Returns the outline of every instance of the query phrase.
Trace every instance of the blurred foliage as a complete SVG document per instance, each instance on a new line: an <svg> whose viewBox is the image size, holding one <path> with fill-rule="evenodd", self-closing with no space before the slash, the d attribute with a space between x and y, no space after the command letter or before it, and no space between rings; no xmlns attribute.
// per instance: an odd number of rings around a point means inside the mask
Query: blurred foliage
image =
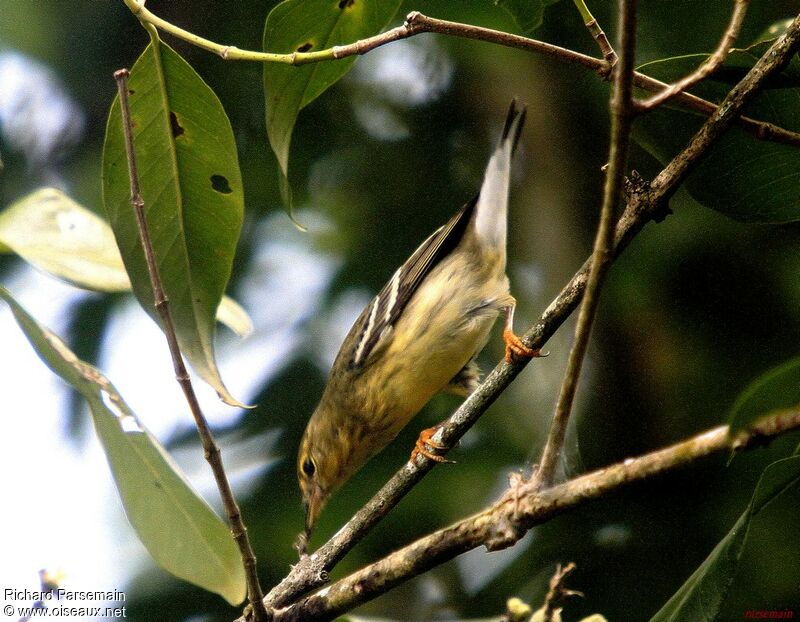
<svg viewBox="0 0 800 622"><path fill-rule="evenodd" d="M523 0L495 0L495 4L504 8L512 15L522 34L530 34L540 26L543 20L545 8L559 0L535 0L532 2L526 2Z"/></svg>
<svg viewBox="0 0 800 622"><path fill-rule="evenodd" d="M713 149L686 181L686 188L696 200L733 218L747 222L778 223L800 220L800 151L795 147L768 141L755 140L740 128L733 128ZM635 138L664 165L674 157L704 122L701 115L669 106L646 115L636 123ZM797 102L800 97L800 60L795 57L781 74L773 78L745 109L745 115L797 133L800 128L797 112ZM768 41L743 49L733 49L724 64L692 92L711 101L720 102L731 88L742 79L773 42ZM706 59L707 55L688 55L647 63L638 70L666 82L672 82L689 73Z"/></svg>
<svg viewBox="0 0 800 622"><path fill-rule="evenodd" d="M734 404L730 414L730 433L733 437L741 430L751 428L754 424L767 418L774 417L793 409L800 405L800 358L795 358L765 373L750 384L740 395Z"/></svg>
<svg viewBox="0 0 800 622"><path fill-rule="evenodd" d="M5 288L0 287L0 297L11 306L16 321L44 363L85 398L92 414L95 429L104 449L129 521L154 559L172 574L220 595L233 605L243 601L246 591L245 577L238 548L231 536L229 527L191 487L186 478L160 444L141 423L111 383L95 368L81 360L53 333L39 324L19 305Z"/></svg>
<svg viewBox="0 0 800 622"><path fill-rule="evenodd" d="M770 464L760 479L750 504L736 523L703 563L672 598L653 618L651 622L680 622L686 620L719 619L720 612L726 606L728 593L748 542L751 526L756 523L762 511L768 506L781 507L784 511L794 507L800 481L800 458L796 455ZM773 522L769 531L788 531L795 525ZM772 609L774 604L765 606Z"/></svg>
<svg viewBox="0 0 800 622"><path fill-rule="evenodd" d="M301 112L293 133L291 167L296 206L322 213L332 224L333 234L313 239L344 261L321 305L329 315L347 291L376 292L415 246L474 193L511 97L529 103L528 126L523 136L512 189L509 269L520 328L534 320L588 255L599 206L607 144L607 84L586 70L485 43L425 35L393 45L448 61L451 76L427 99L380 96L394 87L410 93L411 66L365 89L383 65L369 55L356 61L353 71ZM648 225L612 269L604 293L563 467L570 475L661 446L722 422L742 388L761 373L796 355L800 323L800 225L746 225L699 206L686 192L677 193L665 222ZM764 467L792 452L799 438L796 433L732 459L721 455L633 487L543 524L510 552L472 552L396 589L358 611L364 615L434 620L495 615L511 594L540 604L556 562L574 561L578 567L569 584L587 595L563 613L567 622L601 611L609 620L649 620L699 566L745 510ZM31 167L22 153L0 143L5 168L0 173L0 205L5 206L55 177L76 201L100 213L100 167L103 131L115 90L112 71L135 62L148 38L121 2L62 3L57 0L2 0L0 47L32 56L51 68L87 116L82 142L50 168ZM481 508L499 493L508 473L537 458L546 430L573 330L568 322L549 344L552 356L529 367L452 454L458 465L437 468L334 570L335 579L414 538ZM323 387L325 372L312 345L260 389L257 409L244 414L238 431L254 436L267 430L281 429L280 462L257 481L241 505L266 587L280 580L296 557L290 545L303 524L293 462L299 437ZM262 68L254 63L230 63L179 41L168 40L219 96L233 128L243 177L246 217L229 293L235 294L257 245L258 223L282 209L277 168L265 137ZM759 545L748 548L734 578L723 619L742 619L745 610L797 606L799 556L797 513L769 505L788 528L772 531L773 521L754 522L748 537ZM731 3L720 0L640 3L637 63L713 50L727 23ZM270 3L149 0L149 9L193 32L239 48L258 49ZM238 613L217 597L171 578L152 566L127 585L129 620L230 620ZM334 497L322 516L313 545L331 535L406 459L419 430L447 416L459 400L441 395L375 460ZM409 11L516 32L516 22L491 0L462 3L407 0L394 21ZM573 4L564 0L548 7L535 37L590 54L598 53ZM752 2L739 43L748 44L773 23L798 11L797 1ZM613 2L588 5L613 42L616 38ZM646 177L659 170L656 160L635 146L629 163ZM74 326L84 354L102 334ZM498 338L480 358L489 369L503 352ZM369 124L369 111L381 111L380 129L396 128L389 138ZM310 345L319 325L312 320L303 326ZM376 57L388 63L394 53L389 45ZM288 217L269 221L292 229ZM172 444L192 444L189 433ZM263 299L263 305L281 305L281 300ZM2 257L0 276L12 260Z"/></svg>

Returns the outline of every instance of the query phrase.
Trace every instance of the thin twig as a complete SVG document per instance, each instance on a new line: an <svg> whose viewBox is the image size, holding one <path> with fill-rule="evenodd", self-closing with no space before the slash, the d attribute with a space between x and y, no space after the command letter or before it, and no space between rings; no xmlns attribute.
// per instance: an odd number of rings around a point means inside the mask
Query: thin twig
<svg viewBox="0 0 800 622"><path fill-rule="evenodd" d="M781 70L800 47L800 14L782 36L773 44L743 79L724 99L721 109L706 122L690 143L656 178L651 186L641 185L631 190L627 206L616 226L614 253L618 255L649 220L663 213L671 196L688 173L700 160L772 74ZM432 461L424 460L419 465L408 463L327 543L316 552L300 561L283 581L267 595L267 606L284 607L305 593L327 582L329 570L433 467ZM494 401L527 364L525 359L511 364L502 361L476 390L442 426L439 440L451 447ZM541 348L579 303L586 285L589 263L588 259L523 338L525 345L536 349ZM540 495L558 505L560 491L569 490L570 483L544 490ZM680 456L686 461L708 454L690 440L679 446L693 450L689 456ZM710 433L715 439L714 451L727 446L723 437L728 433L724 426ZM403 567L422 564L422 560L411 558L403 561ZM388 558L378 563L389 571L392 562ZM625 482L624 478L598 494L602 494ZM459 550L446 559L470 548L465 541ZM420 569L417 574L439 562L432 558L430 565ZM777 428L767 436L775 435L785 430ZM509 522L509 527L513 532L515 523ZM673 463L670 469L684 462ZM660 453L655 451L656 462Z"/></svg>
<svg viewBox="0 0 800 622"><path fill-rule="evenodd" d="M275 612L274 622L294 622L314 620L329 620L386 592L397 585L423 573L467 551L482 546L495 550L513 545L529 529L567 511L584 505L632 483L639 482L692 463L710 454L762 444L766 440L800 428L800 411L792 411L758 424L750 431L731 439L728 426L719 426L666 448L623 461L538 492L530 486L522 497L517 490L508 490L499 501L480 512L422 538L361 569L302 601Z"/></svg>
<svg viewBox="0 0 800 622"><path fill-rule="evenodd" d="M183 391L196 425L206 459L210 465L218 487L233 536L240 550L248 588L248 597L253 610L255 622L267 622L269 617L263 602L263 592L257 576L256 561L239 508L224 469L220 450L215 441L198 401L189 375L183 361L167 298L164 291L145 215L143 198L140 191L134 144L133 128L130 113L127 84L129 72L126 68L113 73L117 83L125 142L131 191L131 203L134 210L154 296L154 305L159 315L172 359L176 379Z"/></svg>
<svg viewBox="0 0 800 622"><path fill-rule="evenodd" d="M582 366L588 347L593 321L599 301L600 290L612 261L615 214L621 197L632 119L632 78L635 54L636 0L621 0L619 13L620 57L616 67L610 104L611 122L609 154L601 212L593 249L591 267L577 321L574 338L548 437L539 466L534 476L534 480L538 486L548 487L552 484L556 468L563 446Z"/></svg>
<svg viewBox="0 0 800 622"><path fill-rule="evenodd" d="M432 18L417 12L408 13L404 24L374 36L348 44L312 52L294 52L282 54L242 50L236 47L221 45L193 34L166 21L146 9L143 0L123 0L129 8L141 21L201 48L216 54L226 60L237 60L261 62L275 62L294 65L300 65L364 54L386 44L427 32L483 41L540 54L568 63L584 67L607 79L611 76L613 68L607 60L596 58L544 42L487 28ZM792 132L774 124L745 117L739 117L736 122L746 131L758 139L800 146L800 133ZM674 99L686 108L707 116L711 115L717 108L716 104L685 92L679 92ZM636 87L659 94L671 85L637 72L633 74Z"/></svg>
<svg viewBox="0 0 800 622"><path fill-rule="evenodd" d="M636 112L646 112L656 108L707 77L723 64L729 53L739 33L750 0L734 0L734 6L729 24L716 50L695 71L674 83L668 88L645 100L637 101L635 105Z"/></svg>
<svg viewBox="0 0 800 622"><path fill-rule="evenodd" d="M745 116L738 116L736 122L739 127L757 139L789 145L796 147L800 146L800 133L793 132L769 122L761 121ZM680 92L673 99L684 107L707 116L712 115L718 109L718 105L687 92ZM636 72L634 76L634 84L638 87L653 92L661 92L670 85L643 74Z"/></svg>
<svg viewBox="0 0 800 622"><path fill-rule="evenodd" d="M610 67L617 63L617 55L608 40L602 28L590 11L584 0L572 0L580 13L586 27L596 42L603 57Z"/></svg>
<svg viewBox="0 0 800 622"><path fill-rule="evenodd" d="M543 622L552 622L556 613L562 606L568 597L575 596L584 596L581 592L566 588L565 583L566 579L574 572L576 566L572 561L562 568L560 564L557 567L556 571L550 581L549 588L545 601Z"/></svg>

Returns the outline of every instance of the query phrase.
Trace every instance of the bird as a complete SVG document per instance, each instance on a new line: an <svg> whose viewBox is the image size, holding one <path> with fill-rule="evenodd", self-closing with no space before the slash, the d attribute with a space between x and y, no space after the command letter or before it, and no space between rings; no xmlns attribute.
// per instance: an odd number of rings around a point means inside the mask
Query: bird
<svg viewBox="0 0 800 622"><path fill-rule="evenodd" d="M434 395L443 391L466 397L478 386L480 373L475 359L487 342L498 315L505 314L505 358L543 356L540 351L527 347L513 331L515 300L511 295L506 270L507 213L511 163L525 120L526 108L511 101L500 142L489 159L479 193L423 242L364 309L348 333L334 361L323 394L305 429L298 452L297 470L305 514L305 530L296 546L303 555L320 512L331 495L374 455L388 445ZM432 439L439 425L422 431L411 455L412 462L420 454L439 462L447 461L439 452L447 448Z"/></svg>

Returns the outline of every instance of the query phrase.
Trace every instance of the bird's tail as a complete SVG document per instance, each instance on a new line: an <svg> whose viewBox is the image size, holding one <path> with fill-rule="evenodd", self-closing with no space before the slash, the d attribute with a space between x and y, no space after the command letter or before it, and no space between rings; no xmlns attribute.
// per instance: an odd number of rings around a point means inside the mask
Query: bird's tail
<svg viewBox="0 0 800 622"><path fill-rule="evenodd" d="M518 106L516 100L512 100L507 116L500 144L492 156L486 169L476 208L476 231L486 244L504 253L506 247L507 225L507 213L511 160L516 147L525 121L526 111L525 106Z"/></svg>

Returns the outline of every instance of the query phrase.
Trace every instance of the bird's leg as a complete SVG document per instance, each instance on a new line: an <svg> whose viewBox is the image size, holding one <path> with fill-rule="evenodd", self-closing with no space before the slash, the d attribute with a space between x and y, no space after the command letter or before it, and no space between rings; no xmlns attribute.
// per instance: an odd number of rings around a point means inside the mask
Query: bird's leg
<svg viewBox="0 0 800 622"><path fill-rule="evenodd" d="M440 429L442 424L438 424L435 426L422 430L411 453L410 462L414 463L418 455L422 455L434 461L441 463L455 463L455 462L431 451L432 449L441 451L449 448L442 443L433 439L434 434Z"/></svg>
<svg viewBox="0 0 800 622"><path fill-rule="evenodd" d="M513 320L516 301L512 296L508 295L504 309L506 320L503 332L503 340L505 344L505 359L509 364L514 361L514 356L522 358L530 358L547 356L547 353L543 353L538 349L533 349L526 346L519 337L513 332Z"/></svg>

